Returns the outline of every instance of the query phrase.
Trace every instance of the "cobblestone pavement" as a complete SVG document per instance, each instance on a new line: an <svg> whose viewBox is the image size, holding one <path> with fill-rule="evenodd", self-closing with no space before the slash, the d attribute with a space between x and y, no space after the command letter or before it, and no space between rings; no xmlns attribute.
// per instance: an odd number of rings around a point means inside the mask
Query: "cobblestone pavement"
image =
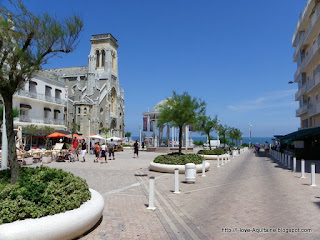
<svg viewBox="0 0 320 240"><path fill-rule="evenodd" d="M93 163L93 155L87 156L87 162L63 163L52 163L47 165L51 167L62 168L86 179L90 187L100 192L105 199L105 207L101 224L80 239L211 239L320 239L320 187L310 187L310 173L306 173L306 179L300 179L300 173L293 173L289 170L283 168L269 158L263 157L257 157L250 151L238 156L219 168L216 167L216 161L210 161L211 167L204 178L198 173L195 185L183 183L185 175L179 174L181 194L173 194L174 186L174 175L148 171L148 165L159 153L140 152L140 158L133 158L133 152L127 150L116 154L116 161L110 160L108 164ZM145 209L148 203L148 180L149 176L155 176L155 204L157 208L155 211ZM317 184L320 178L317 173Z"/></svg>

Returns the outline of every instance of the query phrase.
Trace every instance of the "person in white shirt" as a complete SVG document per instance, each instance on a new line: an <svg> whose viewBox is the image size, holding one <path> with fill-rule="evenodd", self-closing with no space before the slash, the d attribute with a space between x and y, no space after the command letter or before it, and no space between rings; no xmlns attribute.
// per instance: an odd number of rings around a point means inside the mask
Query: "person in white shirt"
<svg viewBox="0 0 320 240"><path fill-rule="evenodd" d="M106 163L108 163L106 155L106 145L104 142L101 146L101 155L100 162L102 165L102 159L104 158Z"/></svg>

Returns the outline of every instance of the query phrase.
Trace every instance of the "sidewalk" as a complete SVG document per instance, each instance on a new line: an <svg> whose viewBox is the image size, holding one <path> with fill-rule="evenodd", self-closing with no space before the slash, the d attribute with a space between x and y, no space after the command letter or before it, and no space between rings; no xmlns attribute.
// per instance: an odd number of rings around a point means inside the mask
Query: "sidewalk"
<svg viewBox="0 0 320 240"><path fill-rule="evenodd" d="M101 224L91 232L80 239L215 239L320 239L320 192L319 173L317 177L318 187L310 187L310 174L306 172L306 179L300 179L300 173L294 173L280 167L269 158L257 157L251 152L247 152L217 169L215 161L208 161L212 164L205 178L198 174L195 184L187 184L181 183L184 179L184 175L180 174L180 187L181 194L173 195L174 185L174 175L148 171L148 164L158 153L140 152L140 158L133 158L132 151L125 151L116 154L116 160L105 164L93 163L93 155L87 158L87 162L63 163L52 163L48 166L62 168L86 179L90 187L98 191L105 197L105 207ZM156 199L155 204L157 208L154 212L145 208L148 203L148 179L151 175L156 177Z"/></svg>

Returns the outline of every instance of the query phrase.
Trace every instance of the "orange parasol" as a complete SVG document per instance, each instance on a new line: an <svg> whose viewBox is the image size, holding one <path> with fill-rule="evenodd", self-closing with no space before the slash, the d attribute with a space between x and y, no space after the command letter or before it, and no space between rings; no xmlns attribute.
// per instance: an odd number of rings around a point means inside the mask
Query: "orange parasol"
<svg viewBox="0 0 320 240"><path fill-rule="evenodd" d="M57 138L66 137L66 135L61 133L55 132L47 136L49 138Z"/></svg>

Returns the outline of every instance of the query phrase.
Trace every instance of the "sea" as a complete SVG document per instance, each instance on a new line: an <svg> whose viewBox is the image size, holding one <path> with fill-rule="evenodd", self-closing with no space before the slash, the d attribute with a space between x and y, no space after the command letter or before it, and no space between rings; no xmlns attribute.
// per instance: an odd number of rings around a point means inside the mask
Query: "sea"
<svg viewBox="0 0 320 240"><path fill-rule="evenodd" d="M273 137L251 137L251 143L254 144L258 143L259 144L264 144L267 140L270 144L272 141ZM206 142L206 138L205 136L202 136L198 137L190 137L194 140L192 141L198 141L203 140L201 141ZM243 137L241 143L249 143L249 137ZM139 136L134 136L133 135L132 140L139 140Z"/></svg>

